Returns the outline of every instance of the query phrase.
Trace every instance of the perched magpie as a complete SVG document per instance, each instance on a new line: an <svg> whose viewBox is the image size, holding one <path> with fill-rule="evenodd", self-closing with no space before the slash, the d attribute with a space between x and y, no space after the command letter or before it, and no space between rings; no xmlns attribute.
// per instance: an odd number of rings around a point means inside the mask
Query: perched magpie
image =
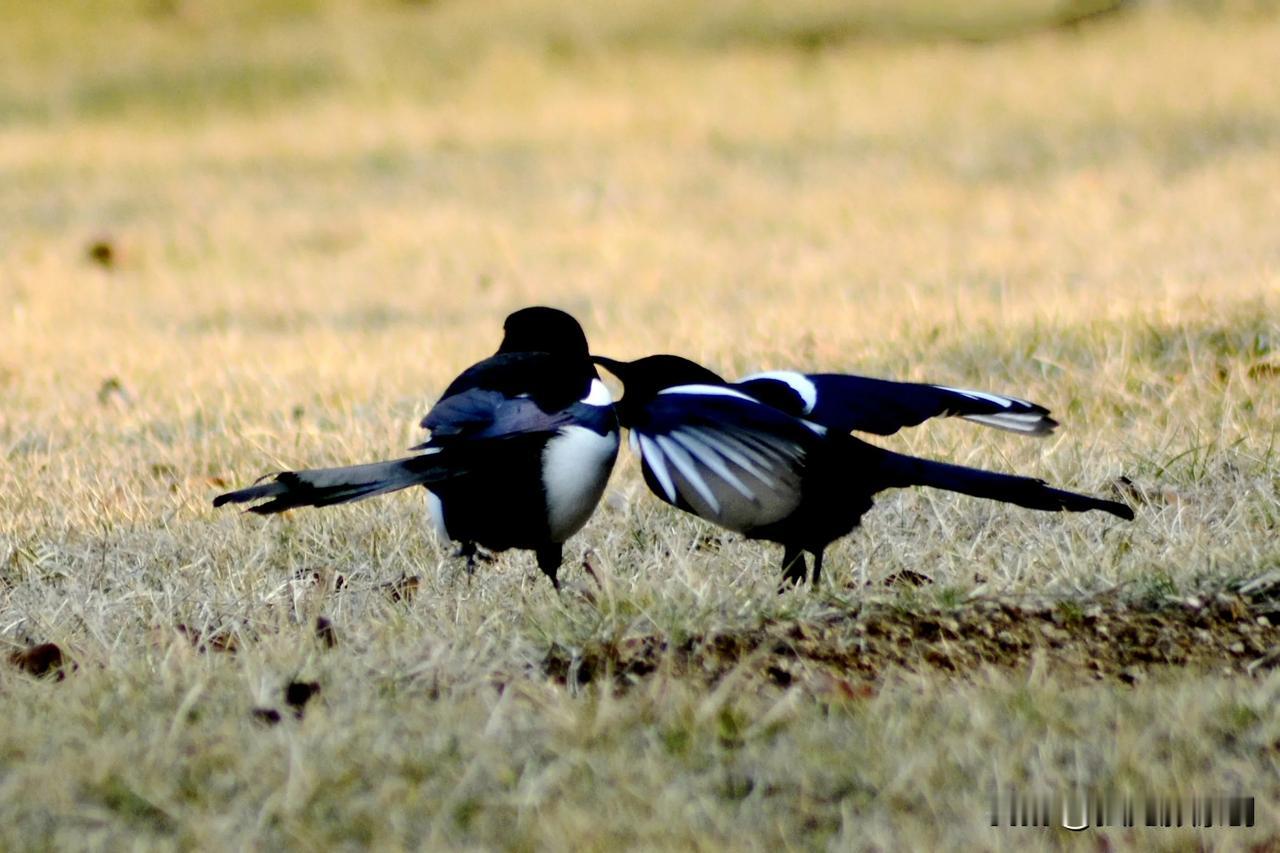
<svg viewBox="0 0 1280 853"><path fill-rule="evenodd" d="M621 424L629 430L632 449L640 456L645 482L659 498L679 508L751 538L783 544L783 582L800 583L808 572L804 552L814 555L812 581L818 582L826 545L854 530L880 490L923 485L1048 511L1101 510L1129 520L1135 515L1125 504L1052 488L1041 480L981 470L907 456L869 444L847 434L852 428L886 435L935 415L955 415L1016 431L1043 434L1055 425L1044 408L1024 401L984 393L834 375L763 374L732 385L707 368L675 355L656 355L629 362L593 357L625 384L624 396L615 405Z"/></svg>
<svg viewBox="0 0 1280 853"><path fill-rule="evenodd" d="M529 307L507 316L502 343L495 355L472 366L455 379L420 424L431 432L429 441L412 448L421 454L396 460L345 467L282 472L263 483L216 497L214 506L270 499L249 509L256 513L273 513L303 506L324 506L353 501L418 485L426 486L435 529L441 537L461 543L460 553L473 568L477 545L493 552L513 548L534 550L538 565L557 589L563 543L584 525L601 497L617 455L620 431L610 395L589 358L588 342L578 322L566 312L544 307Z"/></svg>

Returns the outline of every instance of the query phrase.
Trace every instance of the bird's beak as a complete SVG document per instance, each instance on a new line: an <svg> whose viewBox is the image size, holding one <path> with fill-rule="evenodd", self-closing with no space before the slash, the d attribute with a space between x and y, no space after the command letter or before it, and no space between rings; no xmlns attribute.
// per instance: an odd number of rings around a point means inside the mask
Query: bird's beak
<svg viewBox="0 0 1280 853"><path fill-rule="evenodd" d="M626 379L626 373L629 363L616 360L601 356L596 355L591 357L592 362L604 368L625 383Z"/></svg>

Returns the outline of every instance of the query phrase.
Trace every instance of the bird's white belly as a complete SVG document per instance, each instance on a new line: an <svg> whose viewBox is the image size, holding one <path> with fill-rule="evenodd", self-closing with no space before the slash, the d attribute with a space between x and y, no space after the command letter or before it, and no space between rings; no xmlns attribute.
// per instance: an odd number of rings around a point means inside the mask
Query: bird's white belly
<svg viewBox="0 0 1280 853"><path fill-rule="evenodd" d="M569 426L561 429L558 435L548 441L543 451L543 479L551 538L553 542L564 542L584 525L600 499L607 483L619 445L617 431L603 435L583 426Z"/></svg>

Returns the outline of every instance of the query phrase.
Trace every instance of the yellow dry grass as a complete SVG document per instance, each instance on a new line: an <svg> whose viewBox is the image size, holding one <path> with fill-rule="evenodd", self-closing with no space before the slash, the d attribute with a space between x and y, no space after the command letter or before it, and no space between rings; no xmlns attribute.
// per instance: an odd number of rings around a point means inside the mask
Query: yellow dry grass
<svg viewBox="0 0 1280 853"><path fill-rule="evenodd" d="M1239 790L1259 796L1259 829L1159 836L1160 844L1238 846L1276 836L1277 677L1178 669L1129 686L1037 664L943 676L886 667L863 693L809 660L779 685L750 656L707 679L674 664L625 684L602 677L575 689L548 676L548 658L639 638L686 639L837 617L870 600L897 609L962 607L973 597L1082 601L1111 589L1144 601L1184 602L1277 569L1280 294L1280 16L1273 7L1145 7L1089 25L990 41L902 38L933 17L865 3L842 30L837 5L816 3L802 33L769 3L737 3L738 17L672 15L670 26L639 26L637 14L542 2L525 18L509 4L298 3L262 5L87 3L79 16L50 4L0 3L18 47L0 61L0 651L55 641L78 667L59 683L0 666L0 847L398 847L995 848L1071 844L1066 836L986 828L991 784L1116 786L1145 793ZM494 350L506 312L532 302L562 306L582 318L596 351L623 358L677 351L732 373L795 365L991 388L1045 402L1065 424L1053 439L1035 443L961 424L936 424L887 442L914 452L1042 476L1069 487L1106 494L1123 474L1154 496L1135 521L1042 515L924 491L886 495L858 534L830 549L828 580L816 592L775 596L777 549L720 534L649 499L624 453L604 507L568 548L567 592L556 597L525 554L504 555L469 580L427 532L424 505L412 494L265 521L210 509L212 494L273 469L380 459L420 440L414 424L453 374ZM295 678L322 684L304 719L266 726L251 718ZM236 654L200 653L174 626L235 638ZM394 602L383 587L405 574L421 577L415 597ZM1150 836L1110 831L1082 841L1146 846ZM918 590L883 585L906 568L934 579ZM338 627L334 649L312 636L319 615ZM974 35L965 16L922 31ZM589 549L600 586L578 568Z"/></svg>

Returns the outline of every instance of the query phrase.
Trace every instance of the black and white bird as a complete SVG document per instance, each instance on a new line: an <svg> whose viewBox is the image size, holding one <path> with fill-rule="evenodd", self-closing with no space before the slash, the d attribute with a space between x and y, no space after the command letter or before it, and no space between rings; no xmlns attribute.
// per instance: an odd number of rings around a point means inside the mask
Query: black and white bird
<svg viewBox="0 0 1280 853"><path fill-rule="evenodd" d="M787 372L756 375L731 384L707 368L675 355L655 355L626 363L598 356L594 359L622 381L625 391L615 406L651 491L665 502L752 539L772 541L783 545L783 582L799 583L808 574L804 552L814 555L812 581L818 582L826 546L854 530L881 490L920 485L1006 502L1037 510L1082 512L1096 509L1130 520L1134 511L1121 503L1057 489L1038 479L974 469L900 454L867 443L848 434L852 428L886 435L934 416L956 415L999 427L1032 434L1045 434L1055 425L1042 406L986 393L828 374L811 376Z"/></svg>
<svg viewBox="0 0 1280 853"><path fill-rule="evenodd" d="M436 533L457 543L472 569L478 546L493 552L514 548L534 551L539 567L557 588L563 543L584 525L602 496L619 448L619 428L611 397L590 359L587 340L579 323L566 312L546 307L529 307L509 315L504 324L504 338L496 354L468 368L451 383L420 424L431 432L429 440L413 448L419 455L393 460L345 467L282 472L257 485L217 496L213 506L269 499L249 508L254 513L273 513L304 506L325 506L358 500L418 485L425 486Z"/></svg>

